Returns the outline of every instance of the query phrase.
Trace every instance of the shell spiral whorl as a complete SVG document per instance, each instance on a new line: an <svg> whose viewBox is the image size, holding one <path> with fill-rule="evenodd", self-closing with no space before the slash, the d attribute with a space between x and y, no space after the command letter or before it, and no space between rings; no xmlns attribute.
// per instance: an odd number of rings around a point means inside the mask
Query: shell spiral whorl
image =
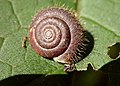
<svg viewBox="0 0 120 86"><path fill-rule="evenodd" d="M35 51L42 56L47 58L51 59L55 57L55 60L62 63L71 63L76 61L80 59L80 58L77 57L78 47L81 46L82 46L83 42L84 35L83 33L83 29L79 22L72 13L67 10L60 8L49 8L44 10L43 10L39 12L35 18L33 20L31 25L30 26L29 33L29 37L30 43Z"/></svg>

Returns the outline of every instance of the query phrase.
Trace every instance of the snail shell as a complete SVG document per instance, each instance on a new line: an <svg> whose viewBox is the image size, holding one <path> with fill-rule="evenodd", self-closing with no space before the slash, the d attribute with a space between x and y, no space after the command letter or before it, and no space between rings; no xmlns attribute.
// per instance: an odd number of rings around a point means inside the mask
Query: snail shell
<svg viewBox="0 0 120 86"><path fill-rule="evenodd" d="M79 52L84 51L84 36L83 29L79 22L71 12L62 8L47 8L49 9L45 9L39 12L33 20L31 25L30 26L29 33L29 37L30 43L33 49L40 55L44 57L49 59L53 59L58 62L62 63L71 64L76 62L82 59L82 54Z"/></svg>

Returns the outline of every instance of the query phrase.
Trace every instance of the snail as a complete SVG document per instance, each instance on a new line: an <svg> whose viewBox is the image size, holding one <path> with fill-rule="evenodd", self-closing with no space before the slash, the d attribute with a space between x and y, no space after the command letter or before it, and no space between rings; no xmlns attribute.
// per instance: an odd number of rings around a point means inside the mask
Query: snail
<svg viewBox="0 0 120 86"><path fill-rule="evenodd" d="M72 12L63 8L56 8L52 7L54 8L48 8L40 11L33 19L32 23L30 24L29 31L29 40L31 45L33 49L34 50L40 55L48 59L52 59L60 63L61 63L65 64L65 68L64 71L70 72L76 70L75 63L81 60L83 56L82 54L85 53L86 48L87 44L85 44L85 40L87 40L85 37L84 33L84 29L83 28L75 16Z"/></svg>

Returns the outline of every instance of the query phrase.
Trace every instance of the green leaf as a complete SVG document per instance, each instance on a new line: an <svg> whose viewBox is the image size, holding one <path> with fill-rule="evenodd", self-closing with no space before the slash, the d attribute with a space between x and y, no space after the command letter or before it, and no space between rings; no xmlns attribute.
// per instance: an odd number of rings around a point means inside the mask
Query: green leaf
<svg viewBox="0 0 120 86"><path fill-rule="evenodd" d="M69 7L73 8L75 7L75 3L71 0L70 1L62 0L64 1L58 0L18 0L0 0L0 72L0 79L2 79L13 75L22 74L65 74L65 72L63 72L63 65L50 60L44 58L39 56L39 55L34 52L29 44L29 42L27 39L27 48L22 48L22 43L23 37L28 35L28 27L31 22L34 15L41 9L45 7L60 5L63 5L65 1L67 3L66 7L71 8Z"/></svg>
<svg viewBox="0 0 120 86"><path fill-rule="evenodd" d="M108 54L108 47L116 43L116 42L120 42L120 25L119 23L120 19L120 15L119 11L120 7L120 1L118 0L97 0L99 1L93 0L78 0L78 12L80 16L81 20L82 23L86 30L92 34L94 38L94 47L91 53L83 60L77 64L77 68L80 69L86 69L88 63L92 64L93 68L97 70L103 66L104 65L113 60L115 59L110 58Z"/></svg>
<svg viewBox="0 0 120 86"><path fill-rule="evenodd" d="M84 28L93 35L94 39L94 47L91 53L84 59L78 63L77 64L77 69L80 70L86 69L88 64L90 63L96 70L100 69L101 67L109 62L113 61L115 59L110 58L108 54L108 47L117 42L120 42L120 23L119 25L120 17L120 11L119 13L120 5L120 1L118 0L67 0L0 0L0 79L2 79L6 78L10 76L21 74L47 74L45 75L52 74L66 74L63 70L63 65L58 63L41 57L33 51L27 39L27 48L22 48L22 41L23 37L28 35L28 27L32 20L34 16L40 9L44 8L59 5L57 6L61 6L65 3L65 7L70 9L71 8L75 10L78 14L79 17L80 15L80 20Z"/></svg>

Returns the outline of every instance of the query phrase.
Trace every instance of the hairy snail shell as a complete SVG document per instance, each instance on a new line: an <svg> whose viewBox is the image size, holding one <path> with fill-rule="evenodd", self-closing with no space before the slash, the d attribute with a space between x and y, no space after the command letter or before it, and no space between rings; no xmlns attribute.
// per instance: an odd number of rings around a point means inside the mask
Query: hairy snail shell
<svg viewBox="0 0 120 86"><path fill-rule="evenodd" d="M46 58L50 59L54 59L54 60L62 63L71 64L76 62L80 60L82 56L82 54L78 51L84 51L84 36L83 29L79 22L72 13L67 10L66 10L62 8L47 8L49 9L45 9L39 12L35 18L33 20L31 25L30 26L29 33L29 37L30 43L33 49L40 55Z"/></svg>

